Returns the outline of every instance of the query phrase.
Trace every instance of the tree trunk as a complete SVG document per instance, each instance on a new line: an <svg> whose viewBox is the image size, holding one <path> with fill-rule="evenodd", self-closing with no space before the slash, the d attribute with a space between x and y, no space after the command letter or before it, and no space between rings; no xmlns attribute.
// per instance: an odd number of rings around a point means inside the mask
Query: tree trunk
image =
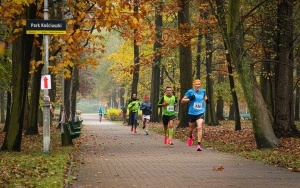
<svg viewBox="0 0 300 188"><path fill-rule="evenodd" d="M190 38L186 38L185 40L181 42L179 49L180 63L179 61L180 67L180 97L183 97L186 91L192 87L192 58L191 47L190 43L191 39ZM189 29L184 25L189 25L190 20L189 15L189 5L190 1L186 0L180 0L179 3L180 10L178 13L178 27L180 32L182 36L186 33L189 33ZM178 127L183 128L188 126L188 115L187 117L188 109L188 105L179 103L179 118L180 122L178 126Z"/></svg>
<svg viewBox="0 0 300 188"><path fill-rule="evenodd" d="M138 34L138 30L136 29L134 29L134 61L133 76L131 94L136 94L138 93L137 88L138 88L139 74L139 64L140 58L139 45L138 47L137 42L136 35ZM134 15L137 19L138 16L139 0L134 0Z"/></svg>
<svg viewBox="0 0 300 188"><path fill-rule="evenodd" d="M197 46L196 63L196 78L201 79L201 61L202 41L203 36L202 33L202 28L199 28L198 33L198 39L197 37L198 42ZM203 16L203 11L199 9L199 20L204 19L202 18Z"/></svg>
<svg viewBox="0 0 300 188"><path fill-rule="evenodd" d="M70 95L71 89L70 91L71 84L71 80L70 78L66 78L65 80L64 78L64 111L65 121L66 121L70 120L71 117L70 116L71 111L70 106L71 108L70 101Z"/></svg>
<svg viewBox="0 0 300 188"><path fill-rule="evenodd" d="M160 53L158 53L161 47L162 33L162 27L163 23L162 16L162 2L158 2L160 3L155 7L155 21L156 39L154 45L154 49L155 55L154 60L154 64L152 67L151 89L151 95L150 99L151 99L152 106L157 106L155 105L159 102L160 94L160 73L161 57ZM152 122L158 122L159 120L158 108L154 107L152 110L151 119Z"/></svg>
<svg viewBox="0 0 300 188"><path fill-rule="evenodd" d="M297 86L300 82L300 71L298 68L297 73L297 75L299 79L298 80L296 83L296 90L295 94L296 92L295 103L295 120L298 120L296 121L300 120L300 87L297 87Z"/></svg>
<svg viewBox="0 0 300 188"><path fill-rule="evenodd" d="M26 35L25 28L23 32L19 37L15 39L12 46L13 76L12 80L13 86L13 100L11 112L11 117L5 137L4 142L1 148L2 150L13 151L20 151L21 149L22 136L24 121L24 116L25 104L27 93L28 86L29 68L30 61L33 42L33 35ZM29 11L33 8L31 4Z"/></svg>
<svg viewBox="0 0 300 188"><path fill-rule="evenodd" d="M235 108L233 103L231 103L230 106L228 118L230 120L234 120L235 118L235 114L234 116L235 112Z"/></svg>
<svg viewBox="0 0 300 188"><path fill-rule="evenodd" d="M205 34L206 54L206 74L207 72L206 81L206 94L210 101L210 103L208 104L206 104L206 114L205 123L208 125L219 125L215 110L213 94L213 81L211 77L212 77L212 63L213 41L213 37L211 33L207 33L209 34ZM205 17L207 17L207 13L205 13Z"/></svg>
<svg viewBox="0 0 300 188"><path fill-rule="evenodd" d="M0 109L1 113L0 118L0 123L4 123L5 121L5 93L4 91L0 91Z"/></svg>
<svg viewBox="0 0 300 188"><path fill-rule="evenodd" d="M223 96L218 96L217 105L216 115L218 120L224 120L224 109L223 111L224 107L224 101L222 97Z"/></svg>
<svg viewBox="0 0 300 188"><path fill-rule="evenodd" d="M232 103L230 107L229 120L235 120L235 130L241 130L241 123L240 119L239 106L238 99L235 87L234 79L233 74L232 60L230 54L226 53L225 56L226 56L227 64L228 76L230 87L231 94L232 98ZM228 42L226 38L227 29L226 24L224 8L224 1L222 0L217 0L217 16L223 38L225 51L229 50L228 49Z"/></svg>
<svg viewBox="0 0 300 188"><path fill-rule="evenodd" d="M264 61L262 62L260 78L260 85L262 93L263 96L265 101L268 106L268 108L272 113L273 116L275 116L274 104L275 96L275 79L276 75L271 75L270 77L270 74L275 73L275 68L274 70L273 62L271 65L272 60L275 60L274 55L276 51L276 46L273 41L276 41L276 30L274 30L274 25L276 25L276 19L274 16L275 9L276 5L270 7L267 3L263 8L266 12L263 16L264 21L260 27L261 28L261 32L260 33L263 39L265 39L263 43L262 41L262 46L263 54L265 59L271 61Z"/></svg>
<svg viewBox="0 0 300 188"><path fill-rule="evenodd" d="M124 97L125 93L125 90L123 86L122 85L119 89L119 93L120 103L121 107L125 107L126 106Z"/></svg>
<svg viewBox="0 0 300 188"><path fill-rule="evenodd" d="M6 119L4 128L3 132L7 132L10 120L11 114L11 107L12 103L11 98L12 98L10 90L9 90L5 93L7 93L7 97L6 112L6 116L5 120Z"/></svg>
<svg viewBox="0 0 300 188"><path fill-rule="evenodd" d="M31 86L30 103L29 113L28 126L25 132L26 135L37 135L38 133L38 115L39 107L41 83L41 76L43 65L44 64L40 64L36 69L36 71L32 76ZM38 61L42 60L41 50L38 46L36 49L35 58L36 56L36 61ZM43 37L41 35L39 38L39 41L42 45L42 41Z"/></svg>
<svg viewBox="0 0 300 188"><path fill-rule="evenodd" d="M79 88L79 70L76 65L73 69L72 77L71 96L71 120L75 121L76 109L77 96L77 92Z"/></svg>
<svg viewBox="0 0 300 188"><path fill-rule="evenodd" d="M278 35L277 50L278 62L276 66L275 102L275 112L274 123L273 127L277 137L289 137L299 135L299 131L297 129L295 125L294 119L294 115L293 90L293 67L294 63L293 56L293 22L292 18L293 8L293 3L286 0L282 0L278 5Z"/></svg>

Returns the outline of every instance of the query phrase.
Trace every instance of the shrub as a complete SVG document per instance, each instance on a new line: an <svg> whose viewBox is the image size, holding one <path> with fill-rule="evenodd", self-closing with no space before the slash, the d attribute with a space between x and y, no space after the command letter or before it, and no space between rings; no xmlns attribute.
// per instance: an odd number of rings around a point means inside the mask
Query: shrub
<svg viewBox="0 0 300 188"><path fill-rule="evenodd" d="M106 115L108 115L108 119L114 121L120 120L120 115L119 115L121 111L119 110L121 109L111 108L108 110L108 114Z"/></svg>

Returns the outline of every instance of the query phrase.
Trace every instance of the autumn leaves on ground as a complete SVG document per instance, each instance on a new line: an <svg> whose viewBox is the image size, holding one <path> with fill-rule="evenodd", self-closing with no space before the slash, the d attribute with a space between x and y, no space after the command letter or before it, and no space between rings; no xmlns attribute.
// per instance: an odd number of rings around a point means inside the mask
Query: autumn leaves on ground
<svg viewBox="0 0 300 188"><path fill-rule="evenodd" d="M75 141L75 147L62 147L60 141L60 130L52 128L51 143L51 158L42 152L43 145L42 136L23 136L22 147L22 151L10 153L8 152L0 152L0 157L1 161L0 166L1 170L0 177L0 187L6 187L9 185L29 187L42 187L45 185L55 187L62 187L68 181L67 176L68 170L70 163L70 156L76 151L76 147L81 143L81 138ZM233 153L247 158L264 162L273 165L286 167L291 171L300 172L300 138L287 138L281 139L284 147L277 148L272 150L257 150L251 127L251 121L242 120L242 131L234 131L234 121L221 121L221 126L205 126L204 131L204 137L203 146L207 149L213 149L221 151ZM187 138L187 133L185 129L176 131L175 137L185 142ZM151 130L162 134L162 125L157 123L151 123ZM0 139L2 144L5 134L1 130ZM0 127L3 131L3 124Z"/></svg>
<svg viewBox="0 0 300 188"><path fill-rule="evenodd" d="M234 131L234 121L226 121L220 121L221 126L204 126L204 134L203 143L204 147L221 151L232 153L254 160L262 161L262 162L278 166L282 166L287 168L291 171L295 171L300 172L300 138L282 138L280 139L284 147L273 149L257 150L255 140L252 130L252 126L251 121L247 120L242 120L242 131ZM175 137L180 139L186 142L187 138L187 133L185 129L181 130L177 130ZM156 132L162 132L159 124L155 124L152 126Z"/></svg>

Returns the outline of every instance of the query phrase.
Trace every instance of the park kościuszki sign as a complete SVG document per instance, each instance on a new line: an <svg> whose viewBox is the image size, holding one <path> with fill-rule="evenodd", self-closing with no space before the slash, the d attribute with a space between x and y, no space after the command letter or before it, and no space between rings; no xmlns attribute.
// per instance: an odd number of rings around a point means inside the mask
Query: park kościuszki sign
<svg viewBox="0 0 300 188"><path fill-rule="evenodd" d="M36 20L30 19L26 21L26 34L66 34L66 21L64 20Z"/></svg>

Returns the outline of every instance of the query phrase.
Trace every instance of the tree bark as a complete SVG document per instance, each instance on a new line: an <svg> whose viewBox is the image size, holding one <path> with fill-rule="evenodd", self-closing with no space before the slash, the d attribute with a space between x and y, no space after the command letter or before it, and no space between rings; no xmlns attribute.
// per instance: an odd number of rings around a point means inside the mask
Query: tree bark
<svg viewBox="0 0 300 188"><path fill-rule="evenodd" d="M289 137L293 136L300 135L296 127L294 119L294 113L293 88L293 67L294 63L293 56L293 20L292 22L293 5L290 1L284 0L278 4L278 37L277 46L278 62L276 66L275 97L275 112L274 123L273 127L277 137Z"/></svg>
<svg viewBox="0 0 300 188"><path fill-rule="evenodd" d="M71 85L72 83L71 90L71 103L70 101L71 107L71 120L75 121L76 110L77 96L77 92L79 88L79 70L76 65L73 69L72 78L72 80Z"/></svg>
<svg viewBox="0 0 300 188"><path fill-rule="evenodd" d="M12 80L13 86L13 92L12 90L13 96L11 114L14 118L10 118L10 121L8 125L8 129L5 136L4 142L1 148L2 150L13 151L20 151L21 149L22 136L24 121L24 117L25 103L27 94L28 84L29 71L29 67L31 56L31 51L33 43L33 35L26 35L24 28L23 33L18 37L14 41L12 46L13 50L12 56L13 66L13 76ZM29 11L32 9L32 5L30 5L31 9Z"/></svg>
<svg viewBox="0 0 300 188"><path fill-rule="evenodd" d="M39 107L41 83L41 76L42 72L43 64L40 64L37 68L35 73L32 75L31 88L30 100L29 105L30 103L29 113L28 126L25 132L26 135L37 135L38 133L38 115ZM38 61L42 60L41 50L38 46L35 53L36 61ZM43 38L44 37L40 36L39 39L40 44L42 44Z"/></svg>
<svg viewBox="0 0 300 188"><path fill-rule="evenodd" d="M137 44L136 33L137 35L138 31L137 29L134 29L134 59L133 76L131 94L137 94L138 90L137 92L139 77L139 65L140 57L139 46ZM138 12L139 4L139 0L134 0L134 15L137 19L138 17Z"/></svg>
<svg viewBox="0 0 300 188"><path fill-rule="evenodd" d="M0 91L0 112L1 110L0 119L0 123L4 123L5 121L5 91Z"/></svg>
<svg viewBox="0 0 300 188"><path fill-rule="evenodd" d="M192 87L192 58L191 47L190 43L191 39L190 38L186 38L185 40L181 42L179 49L180 63L179 61L180 67L180 97L183 97L186 91ZM180 10L178 13L178 28L183 37L184 33L189 33L189 26L190 22L189 13L189 5L190 1L186 0L180 0L179 3ZM180 122L178 126L178 127L183 128L188 126L188 115L187 117L188 109L188 105L179 103L179 118Z"/></svg>
<svg viewBox="0 0 300 188"><path fill-rule="evenodd" d="M205 34L206 55L206 74L207 72L206 81L206 94L211 103L207 104L206 105L206 114L205 123L209 125L219 125L215 110L213 94L213 81L211 77L212 75L212 62L213 42L213 38L212 33L207 33L209 34ZM205 18L207 15L206 14L205 12Z"/></svg>
<svg viewBox="0 0 300 188"><path fill-rule="evenodd" d="M161 48L162 32L163 21L162 18L162 12L163 5L161 1L160 1L158 5L155 6L155 21L156 39L154 45L154 52L155 54L154 59L154 63L152 67L151 89L151 95L150 99L151 99L152 106L157 106L155 105L159 102L160 94L160 74L161 56L159 52ZM157 109L156 107L152 109L151 120L153 122L158 122L159 120L158 107Z"/></svg>
<svg viewBox="0 0 300 188"><path fill-rule="evenodd" d="M241 130L241 125L239 109L239 104L237 94L236 92L234 79L233 74L233 68L232 61L231 57L229 53L225 53L227 64L228 76L230 87L231 94L232 98L232 104L233 105L229 106L234 108L230 108L229 119L232 120L234 119L235 121L235 130ZM219 1L221 0L217 1L217 9L216 7L217 12L217 16L219 24L221 29L221 33L223 34L223 38L225 51L229 50L228 49L228 46L226 40L225 41L226 37L227 30L225 17L224 6L224 2L223 0Z"/></svg>

